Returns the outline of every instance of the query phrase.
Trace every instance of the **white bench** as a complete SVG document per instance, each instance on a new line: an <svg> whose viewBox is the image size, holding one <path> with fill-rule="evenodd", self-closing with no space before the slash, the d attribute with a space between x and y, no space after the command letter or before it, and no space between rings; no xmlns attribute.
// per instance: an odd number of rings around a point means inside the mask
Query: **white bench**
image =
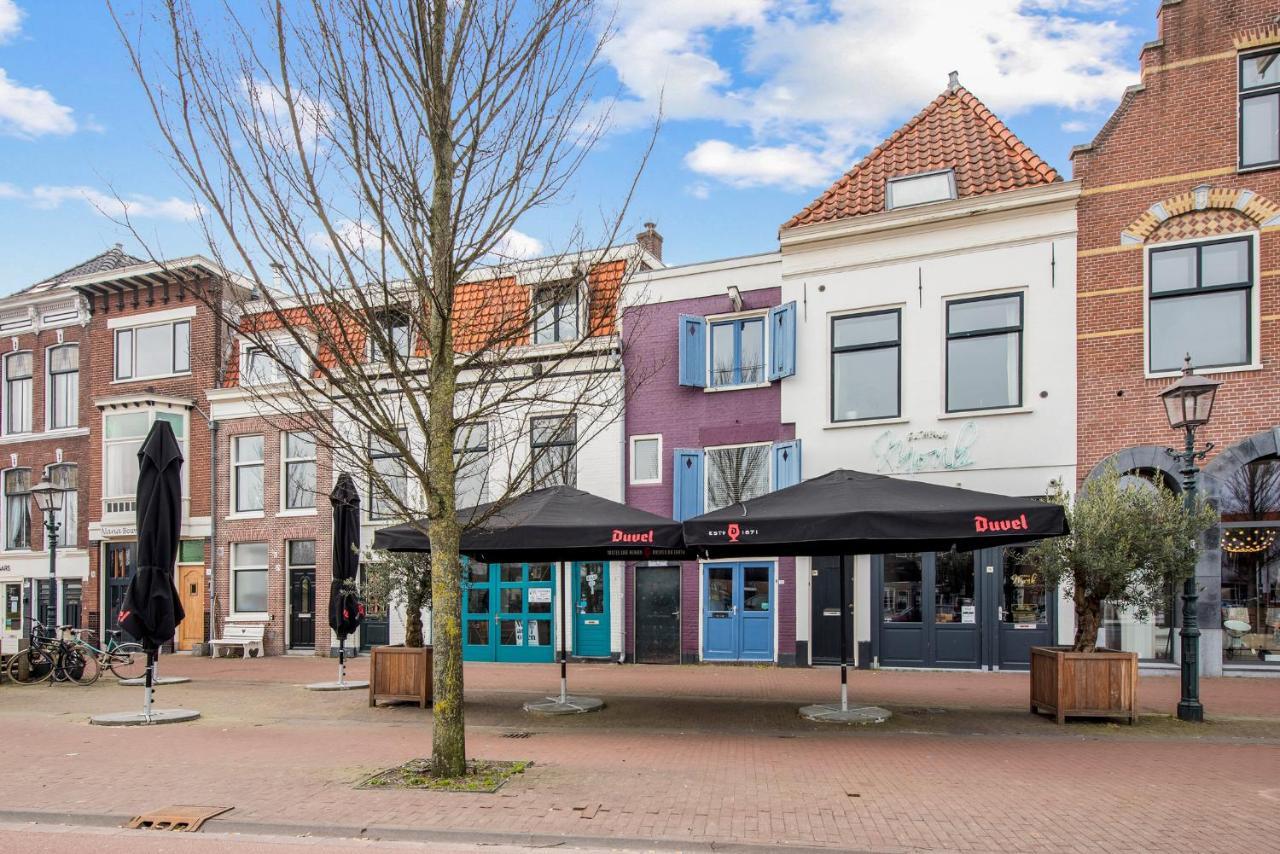
<svg viewBox="0 0 1280 854"><path fill-rule="evenodd" d="M264 646L265 624L229 624L224 627L224 637L210 641L212 657L218 657L221 648L232 647L240 647L243 651L243 657L247 660L250 656L250 650L256 648L259 655L265 656Z"/></svg>

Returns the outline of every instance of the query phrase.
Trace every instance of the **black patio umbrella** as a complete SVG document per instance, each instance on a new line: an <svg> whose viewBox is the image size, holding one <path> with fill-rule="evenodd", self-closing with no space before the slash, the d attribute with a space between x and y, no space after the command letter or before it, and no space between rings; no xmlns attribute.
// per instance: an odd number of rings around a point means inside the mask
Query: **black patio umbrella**
<svg viewBox="0 0 1280 854"><path fill-rule="evenodd" d="M972 550L1064 535L1069 532L1062 506L1034 499L1018 498L842 469L686 520L683 524L685 543L704 557L722 558L772 554L811 556L927 551ZM841 711L847 711L847 678L848 642L845 573L840 571L841 631Z"/></svg>
<svg viewBox="0 0 1280 854"><path fill-rule="evenodd" d="M359 565L360 531L360 497L351 476L345 472L340 475L330 497L333 513L332 576L329 603L329 625L339 638L339 686L345 683L345 639L360 626L366 611L356 588Z"/></svg>
<svg viewBox="0 0 1280 854"><path fill-rule="evenodd" d="M647 560L657 558L684 558L690 555L683 545L681 526L678 522L564 485L532 491L505 502L490 502L459 511L459 520L465 527L459 551L467 557L484 563L559 561L561 690L559 706L570 706L567 690L567 653L565 641L566 561L615 560ZM394 551L430 551L426 519L376 530L373 548Z"/></svg>
<svg viewBox="0 0 1280 854"><path fill-rule="evenodd" d="M173 572L179 544L182 504L181 468L184 458L168 421L156 419L139 452L139 478L136 492L137 510L137 568L125 593L119 615L119 623L128 633L137 638L147 652L145 715L150 714L156 655L159 647L173 639L177 627L186 616L174 586Z"/></svg>

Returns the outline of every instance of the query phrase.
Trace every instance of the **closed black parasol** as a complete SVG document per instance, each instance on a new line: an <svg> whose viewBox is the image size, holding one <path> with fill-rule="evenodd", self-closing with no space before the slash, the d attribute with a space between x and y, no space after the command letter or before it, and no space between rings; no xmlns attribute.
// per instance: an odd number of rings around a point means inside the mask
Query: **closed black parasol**
<svg viewBox="0 0 1280 854"><path fill-rule="evenodd" d="M330 497L333 513L332 576L329 603L329 624L339 639L339 685L345 685L345 641L361 624L366 610L356 587L360 555L360 497L351 476L345 472L340 475Z"/></svg>
<svg viewBox="0 0 1280 854"><path fill-rule="evenodd" d="M137 488L137 568L126 591L119 616L119 624L151 653L173 639L177 626L185 616L174 585L173 571L179 544L182 503L181 469L183 457L169 422L157 419L139 451L139 476Z"/></svg>

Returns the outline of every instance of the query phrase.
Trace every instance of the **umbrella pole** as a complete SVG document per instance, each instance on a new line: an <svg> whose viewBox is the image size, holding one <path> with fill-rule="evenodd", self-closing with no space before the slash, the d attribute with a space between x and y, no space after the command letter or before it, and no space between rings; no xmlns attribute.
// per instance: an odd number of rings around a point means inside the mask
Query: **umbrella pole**
<svg viewBox="0 0 1280 854"><path fill-rule="evenodd" d="M562 560L559 565L560 607L561 638L560 643L560 700L562 704L567 702L567 630L565 564Z"/></svg>
<svg viewBox="0 0 1280 854"><path fill-rule="evenodd" d="M156 650L152 649L147 649L147 667L145 676L144 701L144 706L143 715L148 723L151 721L152 713L154 672L157 658Z"/></svg>
<svg viewBox="0 0 1280 854"><path fill-rule="evenodd" d="M838 564L840 600L840 619L841 679L841 712L848 711L848 696L847 675L848 653L848 617L845 558L841 557Z"/></svg>
<svg viewBox="0 0 1280 854"><path fill-rule="evenodd" d="M339 658L338 683L340 686L345 684L345 637L340 635L339 642Z"/></svg>

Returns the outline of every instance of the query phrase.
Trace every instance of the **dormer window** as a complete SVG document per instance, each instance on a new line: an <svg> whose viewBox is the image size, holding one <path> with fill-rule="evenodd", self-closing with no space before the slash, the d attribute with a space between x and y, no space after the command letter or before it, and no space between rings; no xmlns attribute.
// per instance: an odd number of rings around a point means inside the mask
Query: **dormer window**
<svg viewBox="0 0 1280 854"><path fill-rule="evenodd" d="M578 338L579 296L572 282L567 282L541 287L535 291L533 302L533 344L548 344L574 341Z"/></svg>
<svg viewBox="0 0 1280 854"><path fill-rule="evenodd" d="M892 178L888 180L886 187L886 209L894 209L956 199L956 191L954 170L948 169L929 173Z"/></svg>

